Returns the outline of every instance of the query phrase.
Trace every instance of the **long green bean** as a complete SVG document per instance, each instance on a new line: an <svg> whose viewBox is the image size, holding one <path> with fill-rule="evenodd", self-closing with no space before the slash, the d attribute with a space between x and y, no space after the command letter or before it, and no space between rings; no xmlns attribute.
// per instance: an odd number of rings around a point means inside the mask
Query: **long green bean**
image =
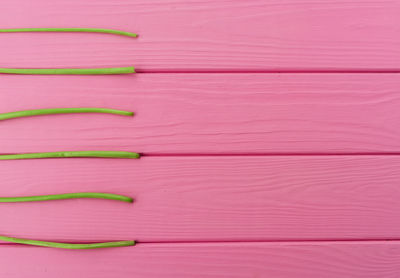
<svg viewBox="0 0 400 278"><path fill-rule="evenodd" d="M129 111L124 111L112 109L102 108L53 108L49 109L43 109L27 110L4 113L0 114L0 120L4 120L23 117L27 117L41 115L56 114L60 114L83 113L105 113L121 115L128 116L133 116L134 113Z"/></svg>
<svg viewBox="0 0 400 278"><path fill-rule="evenodd" d="M46 201L55 200L75 199L82 198L87 198L104 199L120 201L132 203L133 199L129 197L121 195L105 193L81 192L79 193L69 193L63 194L43 195L32 196L16 197L0 197L0 203L4 203L27 202Z"/></svg>
<svg viewBox="0 0 400 278"><path fill-rule="evenodd" d="M95 243L83 244L67 243L51 242L34 240L18 238L4 236L0 236L0 240L14 243L39 246L55 248L72 249L87 249L106 248L117 247L134 246L136 241L117 241L109 242Z"/></svg>
<svg viewBox="0 0 400 278"><path fill-rule="evenodd" d="M118 67L116 68L46 68L48 69L42 68L32 68L28 69L22 68L0 68L0 73L9 74L37 75L105 75L126 74L135 73L134 67Z"/></svg>
<svg viewBox="0 0 400 278"><path fill-rule="evenodd" d="M14 28L10 29L0 29L0 32L6 33L25 32L76 32L97 33L104 33L113 34L131 37L137 37L138 35L134 33L117 30L110 29L94 28Z"/></svg>
<svg viewBox="0 0 400 278"><path fill-rule="evenodd" d="M53 158L59 158L82 157L86 157L109 158L123 158L136 159L140 158L140 154L138 153L122 151L69 151L65 152L51 152L35 153L13 154L0 155L0 160L5 160L28 159L32 159Z"/></svg>

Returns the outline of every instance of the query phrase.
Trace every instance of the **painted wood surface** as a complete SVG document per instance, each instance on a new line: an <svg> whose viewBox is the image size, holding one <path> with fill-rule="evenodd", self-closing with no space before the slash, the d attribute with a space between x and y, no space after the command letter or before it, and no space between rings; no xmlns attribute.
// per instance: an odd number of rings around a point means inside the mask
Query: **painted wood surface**
<svg viewBox="0 0 400 278"><path fill-rule="evenodd" d="M0 84L0 113L29 109L63 107L105 107L135 111L135 118L107 115L55 115L0 121L0 153L76 150L127 150L151 154L259 154L282 153L290 154L305 153L398 153L400 149L400 100L399 95L400 77L396 74L197 74L138 74L134 76L93 77L2 76Z"/></svg>
<svg viewBox="0 0 400 278"><path fill-rule="evenodd" d="M145 157L139 160L97 159L60 159L13 161L1 161L0 166L1 185L0 196L19 196L76 192L100 192L127 195L136 199L133 204L113 201L95 200L70 200L36 203L0 204L1 235L23 237L53 241L87 241L136 240L140 242L225 241L272 240L379 239L399 239L400 226L396 224L400 216L400 191L399 187L400 173L400 158L396 156L248 156L205 157Z"/></svg>
<svg viewBox="0 0 400 278"><path fill-rule="evenodd" d="M97 34L0 34L0 67L87 67L136 66L140 74L127 76L89 77L0 76L0 112L39 108L98 106L136 111L134 119L103 115L62 115L0 122L0 153L76 150L130 150L144 153L142 160L78 159L0 162L0 196L18 196L86 191L98 191L130 195L135 198L134 204L97 200L76 200L23 204L0 204L0 234L44 240L83 242L133 239L140 241L137 247L105 250L70 251L0 244L0 277L11 277L264 277L399 277L399 227L396 221L399 217L399 87L400 0L370 1L364 0L348 1L262 0L240 1L155 0L83 1L78 0L42 1L14 0L1 3L0 27L5 28L30 27L91 27L120 29L140 33L137 39ZM292 74L266 74L280 71Z"/></svg>
<svg viewBox="0 0 400 278"><path fill-rule="evenodd" d="M198 278L208 277L212 278L227 277L265 277L288 278L308 277L313 278L335 278L339 277L370 278L394 278L399 276L400 246L398 242L327 242L323 243L226 243L204 244L144 244L131 247L102 250L71 251L15 246L0 246L0 253L1 263L0 274L4 277L16 278L29 277L66 277L106 278L111 277L155 277L160 278L167 277Z"/></svg>
<svg viewBox="0 0 400 278"><path fill-rule="evenodd" d="M400 0L371 1L365 0L341 1L333 0L317 1L295 0L252 0L248 1L228 0L223 1L171 0L150 0L144 1L122 0L115 1L47 0L36 1L14 0L1 3L0 27L5 28L32 27L88 27L120 29L139 33L140 37L135 39L106 35L92 34L1 34L0 39L1 50L0 59L2 67L70 67L128 65L136 65L140 71L266 71L287 70L291 71L318 70L352 70L371 71L399 70L400 46L399 26Z"/></svg>

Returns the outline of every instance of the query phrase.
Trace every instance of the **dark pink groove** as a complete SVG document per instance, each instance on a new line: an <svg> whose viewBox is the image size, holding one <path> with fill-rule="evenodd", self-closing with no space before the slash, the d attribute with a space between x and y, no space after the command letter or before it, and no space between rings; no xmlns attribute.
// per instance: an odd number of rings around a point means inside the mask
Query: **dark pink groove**
<svg viewBox="0 0 400 278"><path fill-rule="evenodd" d="M136 68L136 73L157 74L161 73L174 74L183 74L187 73L198 74L229 74L231 73L246 74L250 73L255 74L262 74L264 73L271 74L318 74L322 73L327 74L331 73L342 74L346 74L350 73L357 74L380 74L378 73L387 74L400 73L400 69L287 69L283 68L273 69L214 69L144 69Z"/></svg>
<svg viewBox="0 0 400 278"><path fill-rule="evenodd" d="M227 156L225 157L234 156L388 156L386 155L395 156L400 155L400 152L314 152L305 153L291 152L276 152L254 153L152 153L146 152L141 154L142 157L184 157L207 156L217 156L222 157Z"/></svg>
<svg viewBox="0 0 400 278"><path fill-rule="evenodd" d="M294 243L298 244L317 243L376 243L388 242L393 243L400 243L400 238L367 238L363 239L355 238L340 239L330 238L325 239L287 239L265 240L244 240L240 239L236 240L187 240L179 241L175 240L167 241L169 240L161 241L162 240L154 241L136 241L136 245L155 244L200 244L198 245L207 244L223 244L227 243L231 244L252 243L266 243L264 244L272 243L270 244L279 243ZM12 243L0 243L0 249L2 245L3 246L22 246L34 248L48 248L46 247L42 247L27 245ZM95 243L91 242L67 241L62 241L65 243L82 244Z"/></svg>

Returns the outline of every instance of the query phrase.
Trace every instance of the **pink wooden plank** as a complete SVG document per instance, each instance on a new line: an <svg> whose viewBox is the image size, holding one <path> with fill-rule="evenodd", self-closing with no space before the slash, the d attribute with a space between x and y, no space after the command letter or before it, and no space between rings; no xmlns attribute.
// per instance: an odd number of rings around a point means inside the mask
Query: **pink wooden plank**
<svg viewBox="0 0 400 278"><path fill-rule="evenodd" d="M36 203L0 204L1 235L32 238L41 240L68 241L138 240L144 242L277 240L342 239L397 239L400 235L400 226L397 221L400 217L400 200L399 180L400 156L242 156L228 157L145 157L140 160L86 159L52 159L46 160L4 161L0 162L0 173L1 179L0 196L19 196L89 191L123 194L133 197L136 201L132 204L113 201L91 200L70 200Z"/></svg>
<svg viewBox="0 0 400 278"><path fill-rule="evenodd" d="M0 23L1 28L30 27L82 27L116 28L140 33L140 39L133 39L106 35L68 34L1 34L0 39L0 59L2 67L41 67L135 65L142 71L173 71L192 70L201 71L232 70L236 71L259 70L399 70L400 46L399 26L400 0L374 1L363 0L347 1L328 0L322 1L290 0L211 1L183 0L122 0L116 1L46 0L38 1L14 0L2 1Z"/></svg>
<svg viewBox="0 0 400 278"><path fill-rule="evenodd" d="M340 277L369 278L398 277L400 273L399 265L400 255L400 247L398 242L339 242L299 243L226 243L204 244L148 244L138 245L134 247L98 250L69 251L33 247L11 246L0 246L0 253L1 262L0 275L4 277L16 278L29 277L84 277L88 278L123 277L179 277L189 278L202 277L265 277L288 278L302 277L319 278L335 278Z"/></svg>
<svg viewBox="0 0 400 278"><path fill-rule="evenodd" d="M132 118L109 115L58 115L19 119L0 122L0 153L76 150L128 150L153 154L198 153L355 153L391 153L400 151L400 100L399 96L400 78L395 74L285 74L281 75L257 74L140 74L133 76L93 77L2 76L0 84L0 113L27 109L61 107L106 107L136 111L136 116Z"/></svg>

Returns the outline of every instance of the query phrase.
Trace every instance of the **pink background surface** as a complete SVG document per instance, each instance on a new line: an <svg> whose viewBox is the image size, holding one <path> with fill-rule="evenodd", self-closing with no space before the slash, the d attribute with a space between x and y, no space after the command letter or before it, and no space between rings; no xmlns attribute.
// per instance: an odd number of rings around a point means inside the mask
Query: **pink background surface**
<svg viewBox="0 0 400 278"><path fill-rule="evenodd" d="M60 250L0 243L0 277L269 277L398 277L400 273L399 225L400 135L399 129L400 47L400 1L354 1L252 0L248 1L118 0L58 0L13 0L0 3L0 28L42 27L82 27L111 28L140 33L138 39L102 34L65 33L39 33L0 34L0 67L91 67L136 66L139 74L120 76L0 76L0 112L53 107L105 107L135 111L135 118L99 114L43 116L0 122L0 153L91 150L124 150L144 153L140 160L91 159L63 159L4 161L0 163L0 196L20 196L91 191L130 195L136 200L133 204L99 200L78 200L0 205L0 235L64 242L93 242L115 240L138 240L138 246L98 250Z"/></svg>

